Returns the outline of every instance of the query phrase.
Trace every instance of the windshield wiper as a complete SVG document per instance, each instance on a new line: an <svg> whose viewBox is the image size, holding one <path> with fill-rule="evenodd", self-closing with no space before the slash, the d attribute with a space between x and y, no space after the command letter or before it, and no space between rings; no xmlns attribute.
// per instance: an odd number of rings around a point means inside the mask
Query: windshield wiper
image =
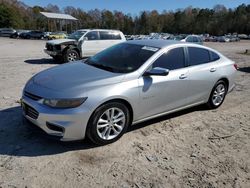
<svg viewBox="0 0 250 188"><path fill-rule="evenodd" d="M116 72L114 70L114 68L104 65L100 64L97 64L90 62L88 59L83 62L87 64L95 67L98 68L108 71L112 72Z"/></svg>
<svg viewBox="0 0 250 188"><path fill-rule="evenodd" d="M93 66L97 68L98 68L112 72L115 72L113 68L111 67L100 64L88 64Z"/></svg>

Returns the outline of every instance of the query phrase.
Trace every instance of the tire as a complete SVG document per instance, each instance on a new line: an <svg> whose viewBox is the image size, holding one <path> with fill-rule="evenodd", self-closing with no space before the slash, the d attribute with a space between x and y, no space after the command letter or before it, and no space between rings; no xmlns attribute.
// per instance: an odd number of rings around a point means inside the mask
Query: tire
<svg viewBox="0 0 250 188"><path fill-rule="evenodd" d="M222 105L222 104L224 101L227 93L228 87L224 80L219 80L215 85L212 90L208 101L207 104L207 106L211 109L215 109Z"/></svg>
<svg viewBox="0 0 250 188"><path fill-rule="evenodd" d="M88 138L94 143L98 145L104 145L112 143L118 140L126 131L130 123L130 117L128 108L124 104L117 102L112 102L105 104L96 109L89 121L88 124L86 132ZM107 113L108 115L109 113L109 119L108 117ZM112 115L113 112L113 117ZM114 122L117 121L116 123Z"/></svg>
<svg viewBox="0 0 250 188"><path fill-rule="evenodd" d="M65 51L67 52L64 54L64 59L63 57L64 61L65 62L71 62L79 60L79 55L77 51L73 49L69 49Z"/></svg>

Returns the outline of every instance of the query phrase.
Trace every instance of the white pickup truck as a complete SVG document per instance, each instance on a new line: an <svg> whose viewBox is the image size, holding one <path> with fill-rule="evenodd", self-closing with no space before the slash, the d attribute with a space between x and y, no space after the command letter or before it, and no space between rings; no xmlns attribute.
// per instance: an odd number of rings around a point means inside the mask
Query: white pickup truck
<svg viewBox="0 0 250 188"><path fill-rule="evenodd" d="M48 41L44 50L50 56L57 61L61 61L66 62L75 61L81 58L92 56L101 51L113 45L126 41L124 34L120 31L116 30L94 29L81 29L83 30L78 30L70 35L69 35L68 39L61 39Z"/></svg>

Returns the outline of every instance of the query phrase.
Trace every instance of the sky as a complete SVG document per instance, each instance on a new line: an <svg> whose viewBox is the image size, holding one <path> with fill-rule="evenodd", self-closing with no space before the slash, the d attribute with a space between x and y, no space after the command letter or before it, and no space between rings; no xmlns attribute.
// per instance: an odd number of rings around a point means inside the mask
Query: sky
<svg viewBox="0 0 250 188"><path fill-rule="evenodd" d="M49 3L54 4L61 8L68 6L72 6L76 8L81 8L86 11L97 8L98 9L116 10L121 11L125 13L137 14L143 10L156 10L160 12L164 10L175 10L179 8L185 8L189 6L201 8L213 8L217 4L222 4L229 8L234 8L243 3L250 4L250 0L20 0L30 6L38 5L43 7L48 5Z"/></svg>

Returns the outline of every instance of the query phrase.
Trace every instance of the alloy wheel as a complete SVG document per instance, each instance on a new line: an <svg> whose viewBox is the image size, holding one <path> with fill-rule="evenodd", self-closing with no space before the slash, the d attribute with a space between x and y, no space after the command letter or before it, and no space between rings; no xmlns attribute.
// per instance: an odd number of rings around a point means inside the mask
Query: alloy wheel
<svg viewBox="0 0 250 188"><path fill-rule="evenodd" d="M97 122L97 132L98 136L104 140L111 140L117 137L123 130L126 122L126 118L125 113L120 109L115 107L107 109L103 114L102 114Z"/></svg>
<svg viewBox="0 0 250 188"><path fill-rule="evenodd" d="M225 96L226 90L225 86L223 85L225 84L220 84L218 85L217 85L213 93L212 100L212 101L215 106L219 106L223 101Z"/></svg>
<svg viewBox="0 0 250 188"><path fill-rule="evenodd" d="M74 52L70 52L68 55L68 61L76 61L77 59L77 54Z"/></svg>

